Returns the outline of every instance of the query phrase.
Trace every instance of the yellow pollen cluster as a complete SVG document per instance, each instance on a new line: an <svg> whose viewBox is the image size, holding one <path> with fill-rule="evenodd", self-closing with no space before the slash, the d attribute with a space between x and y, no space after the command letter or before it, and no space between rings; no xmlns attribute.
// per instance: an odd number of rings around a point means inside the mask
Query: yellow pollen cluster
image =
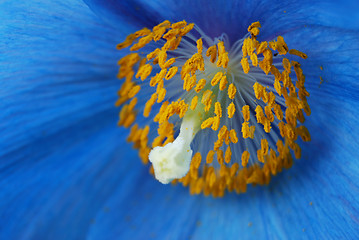
<svg viewBox="0 0 359 240"><path fill-rule="evenodd" d="M266 77L273 76L272 88L257 81L252 85L255 102L242 104L239 95L241 91L240 84L228 76L233 71L223 40L211 45L199 38L195 43L196 52L184 60L181 51L181 43L195 26L184 21L172 23L167 20L150 29L144 28L126 37L125 41L117 45L117 49L129 48L132 52L117 62L120 66L118 78L124 79L116 105L121 107L118 125L131 128L128 140L137 149L144 164L149 162L148 156L153 148L165 146L173 142L181 120L189 112L199 119L198 134L209 130L216 132L216 139L201 144L214 144L206 152L198 151L193 154L188 173L182 178L173 180L172 183L181 183L185 186L189 186L191 194L202 194L221 198L226 191L239 193L246 192L247 184L260 185L268 184L272 176L291 166L293 162L291 151L297 159L301 157L301 150L296 141L299 135L303 141L310 141L309 131L302 124L305 120L304 114L310 115L310 108L307 102L308 93L304 86L305 79L299 62L284 57L287 53L306 59L306 54L294 49L289 49L283 38L279 35L276 40L259 42L257 38L261 25L257 21L248 27L249 37L243 40L242 57L238 65L242 73L250 75L253 69L261 69ZM255 145L255 152L250 149L239 149L244 141L246 147L249 140ZM142 119L147 119L151 122L141 128L136 120L140 114ZM143 56L137 51L145 47L152 50ZM176 90L180 97L173 98L173 87L177 83ZM273 63L281 58L281 67ZM241 150L240 157L236 155L237 149ZM292 81L291 74L296 76L296 81ZM157 124L157 135L155 129L149 129ZM149 171L154 174L152 165ZM276 137L267 138L271 134ZM232 127L239 124L240 128ZM274 93L269 89L275 89Z"/></svg>

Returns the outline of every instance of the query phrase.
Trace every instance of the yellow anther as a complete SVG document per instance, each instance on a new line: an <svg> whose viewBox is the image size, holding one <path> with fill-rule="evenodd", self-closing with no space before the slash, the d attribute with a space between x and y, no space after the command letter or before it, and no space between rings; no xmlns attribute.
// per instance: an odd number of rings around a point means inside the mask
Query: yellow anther
<svg viewBox="0 0 359 240"><path fill-rule="evenodd" d="M201 162L202 158L201 153L197 152L192 158L191 164L193 164L193 167L197 169L200 167Z"/></svg>
<svg viewBox="0 0 359 240"><path fill-rule="evenodd" d="M290 140L295 141L297 138L297 134L293 126L290 125L292 124L286 124L285 127L286 137Z"/></svg>
<svg viewBox="0 0 359 240"><path fill-rule="evenodd" d="M143 82L151 73L152 71L152 66L150 64L146 64L142 66L141 66L138 71L136 75L136 78L139 78L140 77Z"/></svg>
<svg viewBox="0 0 359 240"><path fill-rule="evenodd" d="M218 56L219 56L225 53L224 41L223 43L223 41L219 41L217 45L218 47Z"/></svg>
<svg viewBox="0 0 359 240"><path fill-rule="evenodd" d="M163 69L154 77L158 77L157 78L154 82L154 83L153 87L154 86L159 83L162 82L163 84L163 79L166 75L167 71L167 69ZM150 86L152 86L151 83L150 81ZM152 82L152 79L151 80Z"/></svg>
<svg viewBox="0 0 359 240"><path fill-rule="evenodd" d="M219 132L218 133L218 140L223 140L225 137L226 133L228 129L226 125L223 125Z"/></svg>
<svg viewBox="0 0 359 240"><path fill-rule="evenodd" d="M293 149L294 153L296 159L300 159L301 157L301 149L297 143L293 142L292 144L294 145L290 147Z"/></svg>
<svg viewBox="0 0 359 240"><path fill-rule="evenodd" d="M247 151L243 151L241 158L243 168L244 167L246 167L248 163L250 157L250 153Z"/></svg>
<svg viewBox="0 0 359 240"><path fill-rule="evenodd" d="M244 120L244 121L248 121L250 120L250 116L249 105L246 105L242 107L242 112Z"/></svg>
<svg viewBox="0 0 359 240"><path fill-rule="evenodd" d="M196 85L197 82L196 75L194 75L190 77L187 81L186 85L186 89L184 90L189 91Z"/></svg>
<svg viewBox="0 0 359 240"><path fill-rule="evenodd" d="M165 62L162 66L162 68L167 68L171 66L176 60L175 58L171 58Z"/></svg>
<svg viewBox="0 0 359 240"><path fill-rule="evenodd" d="M246 38L246 40L245 38L242 46L242 50L243 56L242 54L243 58L244 58L249 55L247 51L248 47L247 47L249 43L247 42L249 42L249 38Z"/></svg>
<svg viewBox="0 0 359 240"><path fill-rule="evenodd" d="M250 56L251 61L253 66L255 66L255 68L258 64L258 59L256 54L254 53L253 52Z"/></svg>
<svg viewBox="0 0 359 240"><path fill-rule="evenodd" d="M160 23L153 28L153 31L156 31L156 29L161 28L166 28L166 29L170 27L171 25L170 21L166 20L164 20L164 21Z"/></svg>
<svg viewBox="0 0 359 240"><path fill-rule="evenodd" d="M274 120L274 116L272 112L272 108L268 105L266 106L265 107L265 114L267 118L270 122L273 122Z"/></svg>
<svg viewBox="0 0 359 240"><path fill-rule="evenodd" d="M247 38L244 42L245 42L243 46L247 47L246 48L246 52L248 56L249 54L249 56L253 53L255 48L256 42L254 39Z"/></svg>
<svg viewBox="0 0 359 240"><path fill-rule="evenodd" d="M276 46L277 50L280 55L284 55L287 54L288 50L287 44L285 42L282 36L278 36L277 39Z"/></svg>
<svg viewBox="0 0 359 240"><path fill-rule="evenodd" d="M221 41L217 44L218 48L218 60L216 65L218 66L216 67L221 67L221 66L225 68L227 68L229 60L228 58L228 54L225 50L224 43Z"/></svg>
<svg viewBox="0 0 359 240"><path fill-rule="evenodd" d="M155 93L153 94L152 94L151 98L146 102L143 115L146 117L148 117L152 108L152 107L155 102L157 98L157 94Z"/></svg>
<svg viewBox="0 0 359 240"><path fill-rule="evenodd" d="M193 110L195 110L196 107L198 102L198 96L194 96L192 100L191 101L190 109Z"/></svg>
<svg viewBox="0 0 359 240"><path fill-rule="evenodd" d="M138 100L136 97L132 99L128 106L129 110L131 110L132 111L136 105L138 101Z"/></svg>
<svg viewBox="0 0 359 240"><path fill-rule="evenodd" d="M156 92L158 96L157 103L159 103L163 101L165 97L166 93L166 89L165 88L161 88Z"/></svg>
<svg viewBox="0 0 359 240"><path fill-rule="evenodd" d="M204 87L206 84L206 80L204 79L200 79L197 84L195 88L195 90L197 93L201 91Z"/></svg>
<svg viewBox="0 0 359 240"><path fill-rule="evenodd" d="M134 34L136 38L149 35L151 32L151 30L147 28L143 28L143 29L136 31Z"/></svg>
<svg viewBox="0 0 359 240"><path fill-rule="evenodd" d="M230 138L228 129L225 133L224 140L226 145L229 145L230 143Z"/></svg>
<svg viewBox="0 0 359 240"><path fill-rule="evenodd" d="M211 128L213 129L211 130L217 131L219 127L220 123L220 117L216 116L215 118L214 116L214 121Z"/></svg>
<svg viewBox="0 0 359 240"><path fill-rule="evenodd" d="M261 123L264 124L265 118L262 107L259 105L257 105L256 109L255 109L257 121L257 123Z"/></svg>
<svg viewBox="0 0 359 240"><path fill-rule="evenodd" d="M234 98L236 94L236 90L237 90L234 84L232 83L231 83L228 88L228 96L230 99L234 99Z"/></svg>
<svg viewBox="0 0 359 240"><path fill-rule="evenodd" d="M270 51L267 47L267 49L265 49L263 53L264 57L263 62L262 60L259 64L259 67L266 73L264 74L268 74L270 72L273 61L272 56L273 58L272 54L271 49Z"/></svg>
<svg viewBox="0 0 359 240"><path fill-rule="evenodd" d="M173 23L171 26L172 29L182 28L186 26L187 24L188 23L184 20L176 23Z"/></svg>
<svg viewBox="0 0 359 240"><path fill-rule="evenodd" d="M268 43L270 48L275 51L276 49L277 51L277 44L274 40L272 41L271 41Z"/></svg>
<svg viewBox="0 0 359 240"><path fill-rule="evenodd" d="M255 36L257 36L259 33L259 29L256 27L255 27L251 29L250 32L252 34Z"/></svg>
<svg viewBox="0 0 359 240"><path fill-rule="evenodd" d="M201 129L209 128L213 124L215 119L213 118L215 117L210 117L212 118L209 118L202 122L201 127Z"/></svg>
<svg viewBox="0 0 359 240"><path fill-rule="evenodd" d="M189 24L185 27L180 30L180 35L183 36L184 36L193 29L194 25L195 24L191 23Z"/></svg>
<svg viewBox="0 0 359 240"><path fill-rule="evenodd" d="M163 68L163 66L167 59L167 55L166 51L160 51L158 55L158 62L161 68Z"/></svg>
<svg viewBox="0 0 359 240"><path fill-rule="evenodd" d="M282 63L285 70L289 73L291 73L291 66L290 62L287 58L283 58Z"/></svg>
<svg viewBox="0 0 359 240"><path fill-rule="evenodd" d="M215 153L213 150L210 150L207 155L206 159L206 163L209 164L211 164L213 162L213 158Z"/></svg>
<svg viewBox="0 0 359 240"><path fill-rule="evenodd" d="M258 20L257 22L253 22L248 28L249 29L247 29L249 33L251 30L251 29L256 28L260 28L261 26L260 22Z"/></svg>
<svg viewBox="0 0 359 240"><path fill-rule="evenodd" d="M130 51L136 51L142 48L147 45L147 44L153 40L153 35L151 34L148 35L143 37L139 39L138 43L134 44L130 49Z"/></svg>
<svg viewBox="0 0 359 240"><path fill-rule="evenodd" d="M140 57L138 53L132 53L122 58L118 61L118 65L124 66L128 66L132 67L135 64L140 60Z"/></svg>
<svg viewBox="0 0 359 240"><path fill-rule="evenodd" d="M254 91L255 95L256 98L259 99L263 96L263 89L264 87L260 84L257 82L255 82L255 84L253 86Z"/></svg>
<svg viewBox="0 0 359 240"><path fill-rule="evenodd" d="M175 76L178 70L178 67L175 66L175 67L170 68L167 73L165 77L166 80L168 80Z"/></svg>
<svg viewBox="0 0 359 240"><path fill-rule="evenodd" d="M198 39L196 43L197 43L197 47L199 55L200 54L202 54L203 50L203 43L201 38L199 39Z"/></svg>
<svg viewBox="0 0 359 240"><path fill-rule="evenodd" d="M153 40L156 42L161 39L161 38L166 31L168 27L169 26L165 26L159 27L161 26L155 26L153 29Z"/></svg>
<svg viewBox="0 0 359 240"><path fill-rule="evenodd" d="M233 163L233 164L230 169L230 176L233 177L235 176L239 168L239 164L237 163Z"/></svg>
<svg viewBox="0 0 359 240"><path fill-rule="evenodd" d="M140 139L141 140L142 140L146 139L150 129L151 128L147 125L146 125L141 134Z"/></svg>
<svg viewBox="0 0 359 240"><path fill-rule="evenodd" d="M158 55L161 51L162 50L158 48L157 47L154 51L148 54L147 54L146 58L148 59L146 60L150 60L158 56Z"/></svg>
<svg viewBox="0 0 359 240"><path fill-rule="evenodd" d="M282 87L278 79L275 79L274 86L274 87L276 90L279 96L283 95L282 94Z"/></svg>
<svg viewBox="0 0 359 240"><path fill-rule="evenodd" d="M161 49L165 51L169 50L173 50L177 49L177 48L179 45L181 41L182 37L178 36L174 37L170 39L168 39L166 43L165 43Z"/></svg>
<svg viewBox="0 0 359 240"><path fill-rule="evenodd" d="M137 85L131 89L128 94L129 99L130 98L133 98L140 90L141 89L140 85Z"/></svg>
<svg viewBox="0 0 359 240"><path fill-rule="evenodd" d="M177 36L180 32L180 29L172 29L170 30L165 34L162 36L164 39L169 40L176 37L176 34Z"/></svg>
<svg viewBox="0 0 359 240"><path fill-rule="evenodd" d="M218 139L214 144L214 150L217 151L223 144L223 140L222 139Z"/></svg>
<svg viewBox="0 0 359 240"><path fill-rule="evenodd" d="M262 92L261 96L262 94L262 99L264 103L268 103L269 97L269 95L265 87L262 88Z"/></svg>
<svg viewBox="0 0 359 240"><path fill-rule="evenodd" d="M149 83L151 87L153 87L157 85L157 84L163 79L159 78L159 74L158 73L153 77L151 78L150 83Z"/></svg>
<svg viewBox="0 0 359 240"><path fill-rule="evenodd" d="M223 77L223 73L221 72L217 72L213 78L211 82L211 85L214 86L218 84L218 83L221 79Z"/></svg>
<svg viewBox="0 0 359 240"><path fill-rule="evenodd" d="M268 47L268 43L265 41L263 42L262 42L258 45L257 50L257 54L259 54L263 53L264 49L266 49Z"/></svg>
<svg viewBox="0 0 359 240"><path fill-rule="evenodd" d="M227 83L228 83L226 75L223 75L220 81L219 89L222 91L226 88Z"/></svg>
<svg viewBox="0 0 359 240"><path fill-rule="evenodd" d="M216 175L214 171L214 168L213 167L209 169L213 170L211 171L210 171L209 175L209 179L208 181L209 187L213 187L213 186L216 181Z"/></svg>
<svg viewBox="0 0 359 240"><path fill-rule="evenodd" d="M241 63L243 70L245 74L249 74L248 73L250 69L249 63L247 58L242 58Z"/></svg>
<svg viewBox="0 0 359 240"><path fill-rule="evenodd" d="M119 126L123 126L126 128L128 128L134 122L136 117L136 113L132 108L132 106L126 105L124 105L121 110L119 116L119 120L118 124Z"/></svg>
<svg viewBox="0 0 359 240"><path fill-rule="evenodd" d="M236 110L235 108L235 104L232 102L231 102L228 107L227 110L228 114L228 118L232 118L233 117Z"/></svg>
<svg viewBox="0 0 359 240"><path fill-rule="evenodd" d="M290 51L289 49L289 54L295 55L300 57L304 59L308 58L307 57L307 56L306 54L295 49L291 49ZM322 71L322 68L321 69Z"/></svg>
<svg viewBox="0 0 359 240"><path fill-rule="evenodd" d="M180 102L179 100L178 110L178 114L180 118L183 118L188 109L189 105L184 102L186 101L182 100Z"/></svg>
<svg viewBox="0 0 359 240"><path fill-rule="evenodd" d="M136 124L132 126L130 130L130 134L128 136L127 141L130 142L135 141L134 138L136 135L136 133L138 129L138 124Z"/></svg>
<svg viewBox="0 0 359 240"><path fill-rule="evenodd" d="M270 71L272 75L274 75L276 80L281 80L281 74L277 68L273 65L272 64Z"/></svg>
<svg viewBox="0 0 359 240"><path fill-rule="evenodd" d="M221 67L226 68L228 67L229 60L228 56L228 52L225 52L225 53L219 56L218 58L217 65L216 63L217 67Z"/></svg>
<svg viewBox="0 0 359 240"><path fill-rule="evenodd" d="M257 152L257 157L258 161L264 163L265 162L263 154L261 149L258 149Z"/></svg>
<svg viewBox="0 0 359 240"><path fill-rule="evenodd" d="M266 133L269 133L271 129L271 122L267 119L265 119L263 125L264 125L264 129Z"/></svg>
<svg viewBox="0 0 359 240"><path fill-rule="evenodd" d="M225 161L227 164L230 163L232 154L230 146L228 146L225 152Z"/></svg>
<svg viewBox="0 0 359 240"><path fill-rule="evenodd" d="M302 140L306 142L311 140L311 138L310 134L308 130L305 126L301 126L296 129L297 133L302 139Z"/></svg>
<svg viewBox="0 0 359 240"><path fill-rule="evenodd" d="M261 147L262 153L263 155L267 155L268 153L269 147L267 139L261 139Z"/></svg>
<svg viewBox="0 0 359 240"><path fill-rule="evenodd" d="M268 98L268 104L267 102L268 106L271 106L269 107L273 108L275 104L275 100L276 98L274 93L272 92L270 92L267 94Z"/></svg>
<svg viewBox="0 0 359 240"><path fill-rule="evenodd" d="M122 49L130 46L136 38L135 34L131 34L127 36L124 42L121 43L116 46L117 49L120 50Z"/></svg>
<svg viewBox="0 0 359 240"><path fill-rule="evenodd" d="M285 87L289 87L292 83L288 72L284 70L282 73L282 79L284 88Z"/></svg>
<svg viewBox="0 0 359 240"><path fill-rule="evenodd" d="M277 118L277 119L281 121L283 118L283 113L280 105L279 104L275 104L274 106L274 110L273 108L275 114Z"/></svg>
<svg viewBox="0 0 359 240"><path fill-rule="evenodd" d="M251 126L249 130L249 137L252 139L254 139L255 127L256 126Z"/></svg>
<svg viewBox="0 0 359 240"><path fill-rule="evenodd" d="M219 164L222 165L224 163L223 150L218 150L216 151L217 153L217 159Z"/></svg>
<svg viewBox="0 0 359 240"><path fill-rule="evenodd" d="M215 105L215 112L214 110L215 114L219 117L222 117L222 111L221 104L218 102L216 102Z"/></svg>
<svg viewBox="0 0 359 240"><path fill-rule="evenodd" d="M280 135L283 137L287 136L286 135L286 130L285 123L281 121L281 122L278 123L278 127L280 131Z"/></svg>
<svg viewBox="0 0 359 240"><path fill-rule="evenodd" d="M212 99L211 100L212 91L210 90L206 90L203 95L202 98L201 103L205 106L205 110L206 112L209 111L210 107L211 109Z"/></svg>
<svg viewBox="0 0 359 240"><path fill-rule="evenodd" d="M237 143L238 141L237 133L236 133L235 129L231 129L229 133L230 139L232 143Z"/></svg>
<svg viewBox="0 0 359 240"><path fill-rule="evenodd" d="M187 90L187 87L189 83L191 75L190 74L186 74L184 78L183 79L184 83L183 81L183 90Z"/></svg>
<svg viewBox="0 0 359 240"><path fill-rule="evenodd" d="M213 46L212 46L207 49L206 56L209 57L210 55L210 60L213 64L215 62L217 55L217 46L215 45Z"/></svg>
<svg viewBox="0 0 359 240"><path fill-rule="evenodd" d="M247 122L243 122L242 125L242 134L243 138L248 138L250 136L250 132L249 123Z"/></svg>

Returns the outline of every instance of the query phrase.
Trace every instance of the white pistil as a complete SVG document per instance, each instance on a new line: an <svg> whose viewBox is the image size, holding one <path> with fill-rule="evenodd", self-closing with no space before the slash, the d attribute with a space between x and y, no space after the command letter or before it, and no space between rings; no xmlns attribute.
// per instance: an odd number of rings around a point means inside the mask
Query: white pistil
<svg viewBox="0 0 359 240"><path fill-rule="evenodd" d="M167 184L173 180L181 178L185 176L189 170L191 161L192 154L192 150L190 145L195 135L200 129L200 121L198 116L196 112L188 111L184 117L180 128L180 132L177 138L172 142L163 147L157 147L153 148L149 155L149 159L152 163L154 170L156 179L162 183Z"/></svg>

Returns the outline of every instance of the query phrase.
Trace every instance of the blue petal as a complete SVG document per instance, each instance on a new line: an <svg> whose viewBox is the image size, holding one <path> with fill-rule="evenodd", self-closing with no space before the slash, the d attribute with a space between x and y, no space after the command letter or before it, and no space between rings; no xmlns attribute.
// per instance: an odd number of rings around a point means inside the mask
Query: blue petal
<svg viewBox="0 0 359 240"><path fill-rule="evenodd" d="M76 239L84 237L92 219L114 188L121 187L124 191L132 185L123 185L122 176L128 168L135 169L130 161L121 161L126 158L133 158L133 152L122 149L120 143L124 142L123 132L116 127L117 111L114 107L119 81L115 78L118 70L116 62L120 57L115 47L124 31L128 31L124 25L117 29L104 24L84 3L77 1L47 2L1 2L0 28L1 44L0 42L2 80L0 84L0 120L0 159L1 187L0 200L1 228L0 239ZM140 171L125 173L129 180Z"/></svg>
<svg viewBox="0 0 359 240"><path fill-rule="evenodd" d="M9 3L1 3L0 8L6 10L0 17L2 42L0 48L2 53L0 69L4 80L0 83L1 95L0 108L5 110L1 113L1 182L0 209L2 218L0 239L77 239L81 238L102 239L124 238L141 239L190 238L194 239L271 238L275 239L318 238L358 238L358 184L357 123L357 105L358 33L308 24L308 28L288 31L282 25L274 29L285 34L289 45L298 47L309 55L308 61L303 66L311 96L312 116L307 119L312 133L312 142L304 147L304 159L300 161L290 170L275 178L269 187L252 188L244 195L229 195L222 199L189 196L187 190L180 187L163 186L149 177L133 151L118 148L123 142L123 131L115 128L116 110L112 108L117 87L115 62L119 57L114 47L123 32L130 31L133 27L120 22L112 28L96 18L84 4L69 1L64 3L17 3L17 7ZM141 12L142 16L133 17L135 6L127 3L129 7L121 9L129 12L118 19L139 19L152 25L167 14L175 19L174 8L179 18L202 19L201 24L205 25L203 17L223 8L208 6L209 12L193 14L193 10L171 5L168 11ZM242 11L234 11L235 17L243 17L249 22L267 10L279 9L274 13L282 12L283 7L274 4L270 9L265 2L253 11L253 7L235 2ZM229 21L226 14L232 6L222 4L226 10L214 18L227 29L232 31L233 21ZM320 23L329 26L329 17L335 12L316 8L312 10L322 11ZM154 10L167 5L153 0L150 4L138 6L142 10ZM294 19L282 17L274 18L283 21L296 22L302 10L291 4L298 15ZM355 23L343 24L345 18L341 18L333 24L343 28L352 29ZM244 22L236 34L240 35L245 29ZM324 77L324 83L319 86L319 75ZM24 12L26 8L26 14L13 15L14 12ZM319 70L320 65L324 65L324 72ZM89 6L96 9L98 3ZM266 26L274 26L272 20ZM309 39L306 43L298 40ZM124 5L116 5L119 10ZM310 19L314 20L315 12Z"/></svg>
<svg viewBox="0 0 359 240"><path fill-rule="evenodd" d="M84 1L102 17L109 20L115 24L119 22L127 22L135 24L139 27L151 27L166 19L172 21L180 21L184 19L188 22L193 22L199 26L207 34L212 37L217 37L223 33L229 34L231 42L243 37L247 32L247 27L253 22L260 21L263 26L271 27L271 33L276 32L278 28L285 26L288 29L308 24L314 24L344 28L349 29L359 29L359 17L357 13L358 3L352 0L346 0L338 2L332 1L299 1L292 0L284 2L279 0L273 1L246 1L240 0L224 2L220 0L208 1L200 0L196 1L190 0L185 0L181 1L173 0L165 1L129 0L86 0Z"/></svg>
<svg viewBox="0 0 359 240"><path fill-rule="evenodd" d="M71 123L80 121L94 114L113 108L119 83L116 79L117 67L116 62L120 57L115 46L122 31L106 26L83 4L71 1L67 4L20 3L15 6L6 2L0 5L3 10L0 19L3 24L0 30L2 41L0 47L2 62L0 69L2 73L0 106L2 110L0 116L2 120L0 124L1 146L0 156L13 153L39 138L53 135ZM14 12L24 12L26 8L26 14L13 15ZM7 163L2 161L2 165Z"/></svg>

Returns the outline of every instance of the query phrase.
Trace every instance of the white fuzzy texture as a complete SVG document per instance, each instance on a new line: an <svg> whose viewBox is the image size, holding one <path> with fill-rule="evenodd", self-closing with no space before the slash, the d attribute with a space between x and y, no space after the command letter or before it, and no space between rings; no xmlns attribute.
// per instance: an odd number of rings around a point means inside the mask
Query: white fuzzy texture
<svg viewBox="0 0 359 240"><path fill-rule="evenodd" d="M189 170L192 156L192 151L190 145L194 137L198 130L198 117L193 116L189 115L190 116L185 116L182 122L179 135L172 143L168 143L165 147L157 147L153 148L149 155L149 159L153 166L155 174L156 179L162 183L167 184L171 182L172 180L181 178L185 176Z"/></svg>

